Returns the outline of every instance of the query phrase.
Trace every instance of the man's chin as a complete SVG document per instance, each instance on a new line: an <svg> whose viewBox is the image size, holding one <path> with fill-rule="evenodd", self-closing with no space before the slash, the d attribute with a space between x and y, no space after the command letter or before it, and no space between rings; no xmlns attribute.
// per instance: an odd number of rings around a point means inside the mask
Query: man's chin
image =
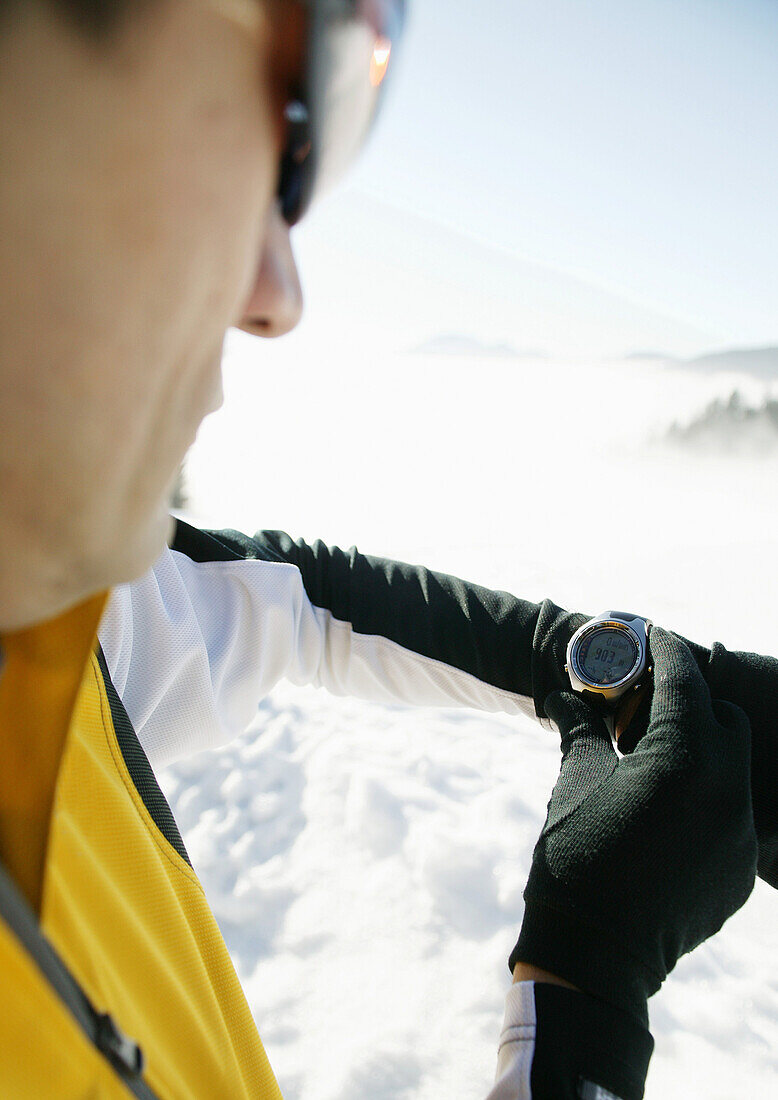
<svg viewBox="0 0 778 1100"><path fill-rule="evenodd" d="M134 581L149 571L173 540L175 535L175 519L170 513L168 498L166 496L153 516L148 519L142 531L138 529L132 544L116 563L116 569L111 571L113 575L106 578L108 586L113 587L117 585Z"/></svg>
<svg viewBox="0 0 778 1100"><path fill-rule="evenodd" d="M170 510L168 508L167 517L167 521L165 539L165 549L171 546L174 540L176 531L176 519L170 514Z"/></svg>
<svg viewBox="0 0 778 1100"><path fill-rule="evenodd" d="M170 502L166 501L163 513L159 518L158 531L158 537L152 545L152 557L146 568L150 568L157 560L162 553L172 544L175 536L176 522L174 516L171 515L169 503Z"/></svg>

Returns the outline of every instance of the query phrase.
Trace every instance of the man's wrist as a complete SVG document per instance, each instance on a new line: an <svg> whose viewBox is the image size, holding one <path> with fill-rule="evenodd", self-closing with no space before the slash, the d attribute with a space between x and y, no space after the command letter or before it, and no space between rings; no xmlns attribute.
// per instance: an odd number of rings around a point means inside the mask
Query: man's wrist
<svg viewBox="0 0 778 1100"><path fill-rule="evenodd" d="M643 1027L648 1024L647 1000L661 985L661 979L615 941L607 929L593 921L582 921L577 913L566 910L563 903L549 905L533 896L528 887L525 893L525 909L519 938L509 959L509 970L513 974L517 963L532 960L535 967L570 983L581 993L602 999L630 1013Z"/></svg>
<svg viewBox="0 0 778 1100"><path fill-rule="evenodd" d="M513 968L513 982L533 981L557 985L579 992L579 988L566 980L539 967L518 961Z"/></svg>

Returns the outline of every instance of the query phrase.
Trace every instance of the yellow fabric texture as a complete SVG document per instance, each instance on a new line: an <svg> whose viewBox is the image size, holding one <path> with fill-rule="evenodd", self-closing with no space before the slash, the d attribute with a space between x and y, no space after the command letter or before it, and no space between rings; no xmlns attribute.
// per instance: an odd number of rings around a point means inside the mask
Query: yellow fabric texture
<svg viewBox="0 0 778 1100"><path fill-rule="evenodd" d="M92 1045L61 1001L48 989L35 964L24 951L4 923L0 920L0 971L2 975L0 1030L0 1095L9 1100L128 1100L128 1092L106 1060Z"/></svg>
<svg viewBox="0 0 778 1100"><path fill-rule="evenodd" d="M164 1100L280 1100L280 1093L224 943L195 873L159 832L133 784L120 751L97 657L91 654L77 698L58 777L47 850L40 925L99 1012L109 1012L122 1030L140 1044L146 1057L145 1081ZM0 963L2 982L0 1025L0 1095L20 1100L107 1100L128 1095L124 1087L91 1049L15 939L0 922Z"/></svg>
<svg viewBox="0 0 778 1100"><path fill-rule="evenodd" d="M93 645L95 632L108 597L103 593L50 621L2 636L3 661L0 688L0 859L34 911L39 913L49 823L58 771L83 670Z"/></svg>

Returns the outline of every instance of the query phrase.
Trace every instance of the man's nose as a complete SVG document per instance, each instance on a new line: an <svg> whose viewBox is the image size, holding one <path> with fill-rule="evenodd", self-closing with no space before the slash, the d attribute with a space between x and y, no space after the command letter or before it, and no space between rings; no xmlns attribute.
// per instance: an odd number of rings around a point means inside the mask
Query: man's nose
<svg viewBox="0 0 778 1100"><path fill-rule="evenodd" d="M266 235L258 274L253 288L245 307L239 327L244 331L265 337L277 337L289 332L299 323L303 308L303 297L297 268L291 245L289 229L278 208L274 207L269 215Z"/></svg>

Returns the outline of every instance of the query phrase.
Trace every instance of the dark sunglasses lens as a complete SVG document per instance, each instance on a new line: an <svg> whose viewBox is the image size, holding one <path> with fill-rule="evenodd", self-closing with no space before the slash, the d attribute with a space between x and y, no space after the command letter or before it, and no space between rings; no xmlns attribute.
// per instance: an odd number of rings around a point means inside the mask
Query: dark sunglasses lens
<svg viewBox="0 0 778 1100"><path fill-rule="evenodd" d="M298 101L292 101L286 107L287 141L280 168L279 195L282 214L288 225L294 225L299 220L307 205L306 198L310 191L309 183L313 175L313 149L309 113L305 105Z"/></svg>
<svg viewBox="0 0 778 1100"><path fill-rule="evenodd" d="M288 139L281 167L279 194L284 219L291 225L299 221L314 199L331 187L355 158L368 135L382 99L392 56L400 37L404 14L404 0L358 0L345 6L341 14L333 14L333 6L313 5L310 14L309 54L305 102L295 101L287 106Z"/></svg>

